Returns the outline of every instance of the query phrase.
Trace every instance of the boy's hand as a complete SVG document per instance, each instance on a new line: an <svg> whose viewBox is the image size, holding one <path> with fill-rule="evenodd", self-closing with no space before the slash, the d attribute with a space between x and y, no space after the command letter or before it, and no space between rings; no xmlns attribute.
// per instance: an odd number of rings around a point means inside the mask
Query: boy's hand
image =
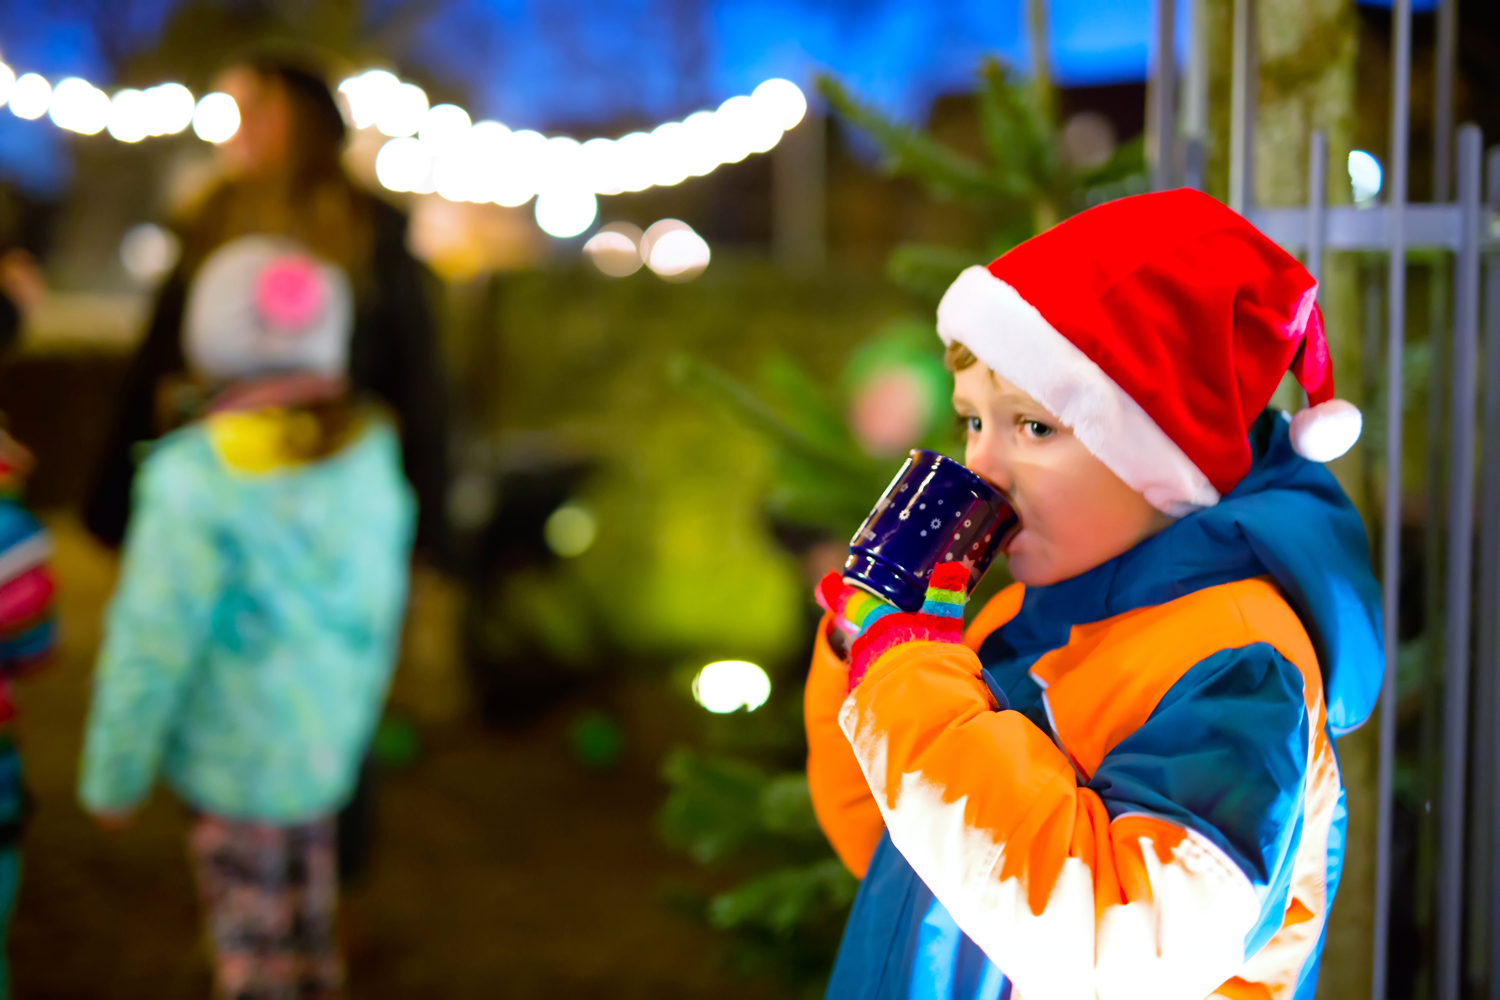
<svg viewBox="0 0 1500 1000"><path fill-rule="evenodd" d="M818 586L817 603L833 614L835 627L849 640L849 690L856 688L871 663L893 646L912 641L962 642L962 617L967 598L968 568L959 562L938 564L931 576L925 602L920 612L906 613L861 589L847 584L836 572L830 572Z"/></svg>

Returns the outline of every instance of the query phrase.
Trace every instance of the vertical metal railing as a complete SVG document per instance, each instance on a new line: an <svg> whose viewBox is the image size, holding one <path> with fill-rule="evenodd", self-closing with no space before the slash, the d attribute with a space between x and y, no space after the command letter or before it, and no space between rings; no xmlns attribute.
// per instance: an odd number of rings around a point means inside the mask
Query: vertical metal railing
<svg viewBox="0 0 1500 1000"><path fill-rule="evenodd" d="M1478 662L1481 671L1488 673L1490 702L1483 706L1489 723L1488 732L1481 729L1478 753L1490 755L1489 775L1500 775L1500 684L1495 681L1500 669L1500 255L1491 253L1484 262L1484 342L1485 364L1483 432L1483 475L1481 493L1481 558L1480 562ZM1489 843L1479 846L1490 851L1489 887L1476 886L1476 894L1487 895L1489 924L1489 995L1492 1000L1500 1000L1500 794L1490 788ZM1490 220L1500 213L1500 146L1490 152L1486 171Z"/></svg>
<svg viewBox="0 0 1500 1000"><path fill-rule="evenodd" d="M1328 140L1320 129L1310 135L1308 204L1293 208L1256 208L1253 190L1256 62L1254 0L1235 0L1229 203L1289 250L1304 250L1308 270L1321 280L1325 250L1384 252L1387 266L1384 301L1371 274L1364 281L1363 379L1367 401L1376 395L1380 323L1385 323L1385 449L1383 502L1376 504L1372 484L1368 507L1379 507L1384 659L1378 718L1379 751L1372 990L1374 1000L1389 996L1391 903L1394 877L1393 835L1402 555L1407 268L1408 247L1433 253L1428 342L1435 367L1426 443L1431 463L1427 523L1431 538L1425 587L1442 595L1432 607L1426 633L1441 667L1427 679L1431 730L1441 732L1434 895L1435 936L1431 987L1434 1000L1459 1000L1465 994L1465 930L1470 990L1487 974L1490 1000L1500 1000L1500 791L1486 786L1500 778L1500 147L1491 152L1486 167L1482 133L1472 124L1452 132L1453 62L1457 24L1454 0L1439 0L1436 80L1433 202L1408 204L1412 38L1412 0L1394 0L1392 14L1390 137L1384 204L1374 208L1327 205ZM1441 353L1452 319L1452 351ZM1456 199L1448 199L1456 165ZM1488 209L1480 198L1488 184Z"/></svg>
<svg viewBox="0 0 1500 1000"><path fill-rule="evenodd" d="M1477 126L1468 125L1458 131L1458 242L1453 279L1454 298L1448 510L1447 611L1445 624L1443 742L1440 804L1436 971L1438 1000L1460 1000L1465 878L1466 784L1469 749L1469 685L1475 459L1475 428L1478 354L1480 213L1482 137Z"/></svg>
<svg viewBox="0 0 1500 1000"><path fill-rule="evenodd" d="M1382 529L1382 571L1385 662L1379 717L1378 813L1372 990L1373 1000L1386 1000L1387 981L1394 811L1393 791L1396 732L1396 686L1399 631L1400 540L1402 509L1402 438L1406 255L1405 214L1407 187L1411 28L1411 0L1395 0L1393 7L1391 134L1387 232L1390 257L1388 287L1386 486Z"/></svg>
<svg viewBox="0 0 1500 1000"><path fill-rule="evenodd" d="M1148 90L1148 155L1151 189L1161 191L1173 186L1176 163L1175 135L1176 131L1175 96L1177 76L1175 42L1176 0L1156 0L1154 23L1155 56L1151 63Z"/></svg>
<svg viewBox="0 0 1500 1000"><path fill-rule="evenodd" d="M1182 182L1184 186L1203 191L1206 182L1209 72L1208 59L1209 37L1205 0L1190 0L1188 59L1182 89Z"/></svg>
<svg viewBox="0 0 1500 1000"><path fill-rule="evenodd" d="M1253 199L1253 173L1254 129L1258 80L1258 62L1256 45L1255 0L1235 0L1233 13L1234 25L1232 64L1229 184L1229 206L1239 213L1247 213Z"/></svg>
<svg viewBox="0 0 1500 1000"><path fill-rule="evenodd" d="M1457 28L1457 0L1439 0L1437 15L1437 50L1434 62L1433 177L1431 200L1436 203L1446 202L1450 195L1452 132L1453 83Z"/></svg>
<svg viewBox="0 0 1500 1000"><path fill-rule="evenodd" d="M1315 281L1322 282L1323 257L1326 228L1327 160L1328 143L1326 131L1317 128L1311 133L1309 160L1307 246L1305 259L1307 269Z"/></svg>

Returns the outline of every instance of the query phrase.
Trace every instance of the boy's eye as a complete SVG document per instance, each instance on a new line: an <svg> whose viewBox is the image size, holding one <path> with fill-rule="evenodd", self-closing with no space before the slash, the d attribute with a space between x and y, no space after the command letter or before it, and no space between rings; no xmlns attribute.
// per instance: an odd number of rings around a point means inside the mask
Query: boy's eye
<svg viewBox="0 0 1500 1000"><path fill-rule="evenodd" d="M982 419L977 416L961 417L961 423L966 433L976 435L982 432Z"/></svg>
<svg viewBox="0 0 1500 1000"><path fill-rule="evenodd" d="M1050 425L1034 420L1025 419L1021 421L1021 426L1024 432L1034 439L1045 439L1056 432Z"/></svg>

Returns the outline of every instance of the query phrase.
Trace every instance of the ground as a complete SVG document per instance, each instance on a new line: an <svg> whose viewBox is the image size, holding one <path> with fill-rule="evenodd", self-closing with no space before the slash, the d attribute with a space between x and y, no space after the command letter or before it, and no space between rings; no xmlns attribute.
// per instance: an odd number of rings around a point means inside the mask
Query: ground
<svg viewBox="0 0 1500 1000"><path fill-rule="evenodd" d="M423 750L412 767L386 774L380 787L376 846L368 881L344 901L353 998L469 997L766 998L778 995L774 983L736 981L722 970L713 936L667 911L660 899L671 881L696 877L690 865L661 845L652 821L661 799L654 749L629 754L618 771L591 773L573 761L565 737L568 706L522 733L492 733L468 721L423 728ZM160 792L129 829L105 834L79 810L73 793L99 622L113 579L113 559L92 545L69 516L49 519L57 539L63 645L55 667L19 690L20 727L26 771L38 808L25 840L23 888L10 943L17 998L201 998L209 983L183 841L187 813L171 796Z"/></svg>

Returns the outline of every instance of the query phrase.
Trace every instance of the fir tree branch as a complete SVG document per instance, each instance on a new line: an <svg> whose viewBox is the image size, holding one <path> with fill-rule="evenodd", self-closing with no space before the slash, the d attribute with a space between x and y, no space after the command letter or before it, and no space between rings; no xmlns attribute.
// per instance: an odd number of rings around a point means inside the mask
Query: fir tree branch
<svg viewBox="0 0 1500 1000"><path fill-rule="evenodd" d="M879 111L855 98L835 78L825 75L818 79L818 90L841 116L855 126L869 133L885 156L884 170L892 175L912 178L920 183L935 197L946 200L965 200L987 202L1013 196L998 186L992 171L914 128L893 122Z"/></svg>

